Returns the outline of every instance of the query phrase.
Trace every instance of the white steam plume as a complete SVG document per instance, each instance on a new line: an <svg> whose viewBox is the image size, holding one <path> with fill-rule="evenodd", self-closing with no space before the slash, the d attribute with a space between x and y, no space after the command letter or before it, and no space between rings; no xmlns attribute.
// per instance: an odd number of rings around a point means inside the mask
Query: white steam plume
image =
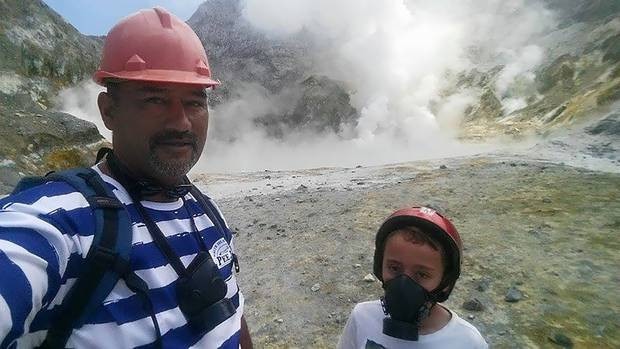
<svg viewBox="0 0 620 349"><path fill-rule="evenodd" d="M96 84L91 80L84 80L76 86L62 90L57 97L55 103L61 111L71 114L81 119L94 123L97 127L101 135L109 141L112 141L111 133L103 124L97 104L97 97L100 92L104 91L103 87Z"/></svg>
<svg viewBox="0 0 620 349"><path fill-rule="evenodd" d="M506 113L525 107L526 103L523 97L528 92L535 88L535 75L533 71L543 60L543 52L540 47L533 45L529 45L519 50L510 50L503 53L510 57L509 62L504 68L499 75L496 82L496 91L502 102Z"/></svg>
<svg viewBox="0 0 620 349"><path fill-rule="evenodd" d="M553 15L538 1L469 0L465 1L439 0L388 0L384 1L364 0L246 0L243 16L259 30L273 37L285 37L303 30L322 44L315 56L320 63L319 72L344 83L351 94L351 103L360 113L360 118L355 126L353 139L343 140L333 135L307 136L295 134L278 141L267 139L259 132L248 132L233 143L220 143L212 140L210 146L216 150L208 161L209 167L220 169L246 169L304 167L327 165L351 166L357 164L373 164L470 153L481 149L458 143L454 138L466 109L477 102L480 90L461 90L448 97L441 95L453 82L448 77L461 71L475 67L484 71L501 64L505 68L498 74L495 90L507 113L522 107L524 102L523 92L531 93L531 88L519 88L534 81L533 71L542 61L542 49L531 42L535 37L553 27ZM266 97L253 103L243 114L261 117L260 113L252 111L269 109L272 98ZM238 120L234 114L228 114L229 107L224 105L213 110L216 118ZM235 154L246 154L241 161ZM239 100L230 102L239 106Z"/></svg>

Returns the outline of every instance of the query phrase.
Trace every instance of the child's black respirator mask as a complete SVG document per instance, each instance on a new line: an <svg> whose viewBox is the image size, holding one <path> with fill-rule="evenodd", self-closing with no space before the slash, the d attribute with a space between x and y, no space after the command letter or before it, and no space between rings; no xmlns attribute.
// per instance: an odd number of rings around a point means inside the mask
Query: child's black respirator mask
<svg viewBox="0 0 620 349"><path fill-rule="evenodd" d="M435 303L447 300L460 274L462 244L459 234L451 222L433 209L426 207L414 207L401 209L393 213L381 226L376 234L373 270L375 276L382 282L385 293L382 302L386 316L383 323L383 333L389 336L406 340L414 341L418 340L418 330L421 321L428 316L432 307ZM382 269L386 240L391 232L410 226L416 227L440 244L446 256L446 262L444 276L438 287L430 292L425 289L413 279L403 274L383 283Z"/></svg>
<svg viewBox="0 0 620 349"><path fill-rule="evenodd" d="M225 298L227 291L227 286L220 274L217 266L212 259L208 252L201 252L194 259L187 268L187 274L179 278L176 288L177 296L180 309L193 329L200 332L205 332L211 330L214 326L231 317L237 311L229 298Z"/></svg>
<svg viewBox="0 0 620 349"><path fill-rule="evenodd" d="M382 284L386 293L382 299L384 310L387 316L383 321L383 333L389 336L406 340L414 341L418 341L418 330L420 322L427 317L432 306L432 295L414 280L405 274L402 274Z"/></svg>

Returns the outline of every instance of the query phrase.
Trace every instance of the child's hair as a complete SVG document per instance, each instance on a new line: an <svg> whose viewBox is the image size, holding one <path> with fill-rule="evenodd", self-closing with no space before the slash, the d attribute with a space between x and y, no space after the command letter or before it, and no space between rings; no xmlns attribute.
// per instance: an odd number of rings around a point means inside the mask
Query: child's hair
<svg viewBox="0 0 620 349"><path fill-rule="evenodd" d="M430 245L434 249L441 252L441 247L439 243L428 234L424 232L419 228L415 226L407 226L395 230L389 233L385 240L387 240L394 235L400 234L408 241L419 244L425 244Z"/></svg>
<svg viewBox="0 0 620 349"><path fill-rule="evenodd" d="M406 226L401 228L394 230L389 233L385 239L386 242L392 237L396 235L400 235L407 241L416 244L428 245L429 246L440 253L444 269L448 266L449 261L447 260L447 256L445 251L441 244L430 234L415 226Z"/></svg>

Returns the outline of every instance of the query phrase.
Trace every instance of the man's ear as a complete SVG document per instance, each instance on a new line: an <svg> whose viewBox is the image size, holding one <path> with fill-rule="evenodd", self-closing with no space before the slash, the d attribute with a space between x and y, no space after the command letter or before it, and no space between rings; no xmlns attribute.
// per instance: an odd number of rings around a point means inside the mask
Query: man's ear
<svg viewBox="0 0 620 349"><path fill-rule="evenodd" d="M114 132L115 125L115 121L116 101L106 92L101 92L98 96L97 102L103 122L107 129Z"/></svg>

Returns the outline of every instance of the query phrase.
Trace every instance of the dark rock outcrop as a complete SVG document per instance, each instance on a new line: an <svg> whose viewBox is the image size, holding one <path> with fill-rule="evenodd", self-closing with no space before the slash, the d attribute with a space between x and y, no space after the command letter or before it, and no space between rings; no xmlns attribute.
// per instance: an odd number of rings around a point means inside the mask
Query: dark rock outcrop
<svg viewBox="0 0 620 349"><path fill-rule="evenodd" d="M0 106L0 193L8 193L22 175L42 175L50 171L79 166L91 166L94 162L96 151L104 142L95 125L87 121L81 120L65 113L44 111L40 109L20 110L10 109Z"/></svg>
<svg viewBox="0 0 620 349"><path fill-rule="evenodd" d="M264 125L270 132L270 136L281 137L288 131L314 131L319 133L328 131L336 133L340 133L345 125L353 125L358 116L357 110L350 106L350 96L339 84L324 76L311 76L295 86L302 92L291 109L283 115L268 115L259 119L258 123Z"/></svg>
<svg viewBox="0 0 620 349"><path fill-rule="evenodd" d="M604 135L611 136L620 137L620 112L616 112L610 114L598 122L594 125L587 129L587 132L593 135Z"/></svg>

